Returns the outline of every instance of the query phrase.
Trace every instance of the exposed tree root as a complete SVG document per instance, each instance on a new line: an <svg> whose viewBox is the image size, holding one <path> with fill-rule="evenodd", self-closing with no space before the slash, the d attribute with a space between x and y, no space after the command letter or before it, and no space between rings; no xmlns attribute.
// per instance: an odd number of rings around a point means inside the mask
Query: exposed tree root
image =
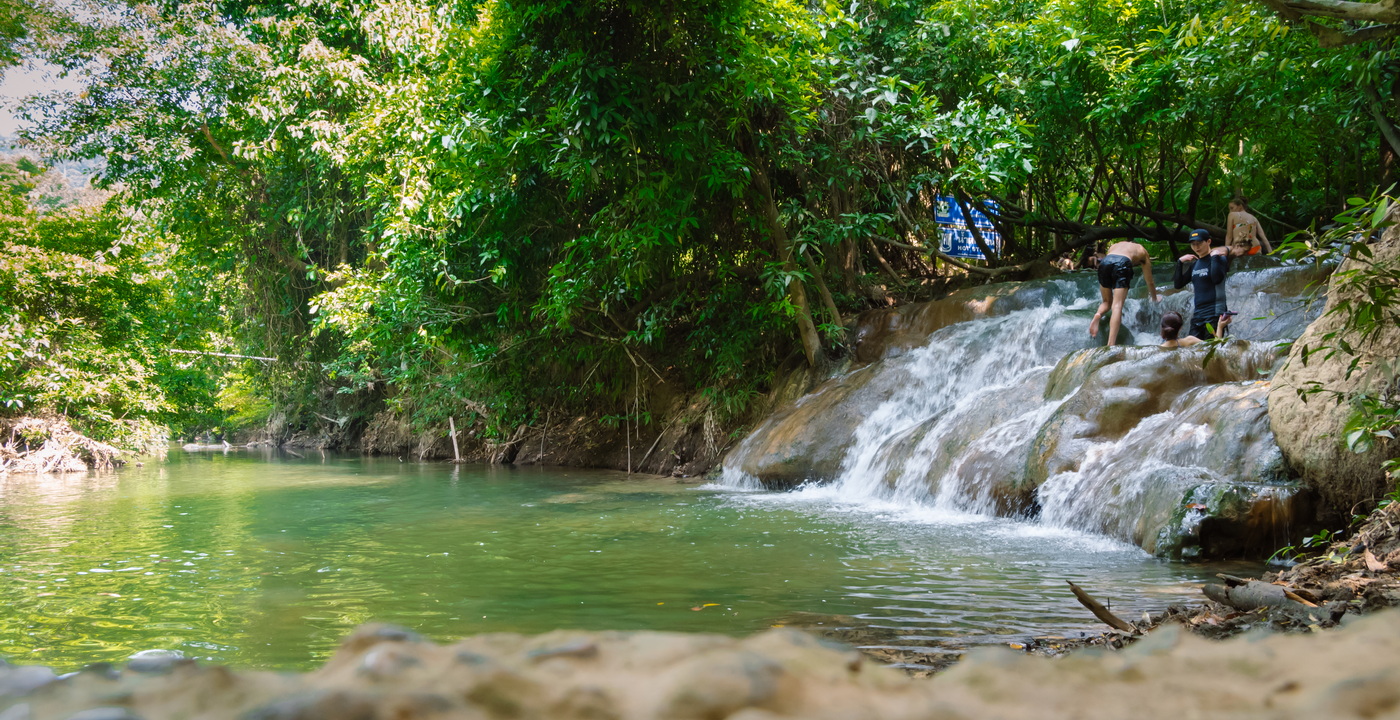
<svg viewBox="0 0 1400 720"><path fill-rule="evenodd" d="M0 419L0 474L11 473L41 474L45 473L82 472L92 469L107 469L122 464L121 452L115 447L79 434L64 419L27 417Z"/></svg>

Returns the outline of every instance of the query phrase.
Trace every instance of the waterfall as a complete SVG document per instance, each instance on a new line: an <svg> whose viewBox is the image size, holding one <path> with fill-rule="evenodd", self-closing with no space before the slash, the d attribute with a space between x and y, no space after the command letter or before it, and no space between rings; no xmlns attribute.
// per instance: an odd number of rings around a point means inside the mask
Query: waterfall
<svg viewBox="0 0 1400 720"><path fill-rule="evenodd" d="M870 315L858 327L856 355L867 363L831 379L760 425L726 458L719 487L747 490L821 486L826 496L845 503L890 503L956 512L1022 517L1046 525L1101 533L1174 558L1239 553L1279 538L1308 501L1287 474L1267 421L1267 373L1280 356L1282 342L1296 338L1321 308L1303 299L1314 274L1308 268L1280 266L1266 259L1232 273L1227 284L1231 308L1239 312L1232 341L1215 349L1164 350L1156 347L1159 318L1168 309L1190 316L1190 290L1167 291L1161 305L1147 302L1140 287L1124 305L1122 347L1102 348L1107 321L1095 340L1086 331L1099 298L1093 273L1071 273L1048 280L994 285L962 291L942 300Z"/></svg>

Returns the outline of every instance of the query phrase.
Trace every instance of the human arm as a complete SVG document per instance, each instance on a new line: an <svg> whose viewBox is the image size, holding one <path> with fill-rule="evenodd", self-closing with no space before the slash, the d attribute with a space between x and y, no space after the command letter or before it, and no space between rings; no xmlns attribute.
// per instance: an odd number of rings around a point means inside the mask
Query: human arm
<svg viewBox="0 0 1400 720"><path fill-rule="evenodd" d="M1262 225L1256 219L1255 226L1255 232L1266 255L1272 253L1272 249L1271 244L1268 239Z"/></svg>
<svg viewBox="0 0 1400 720"><path fill-rule="evenodd" d="M1209 257L1209 268L1210 280L1212 284L1217 285L1222 284L1229 269L1229 261L1226 253L1212 251ZM1224 247L1218 249L1224 251Z"/></svg>
<svg viewBox="0 0 1400 720"><path fill-rule="evenodd" d="M1160 301L1156 286L1152 276L1151 267L1152 263L1149 255L1145 260L1142 267L1144 279L1147 285L1148 294L1152 301L1156 302Z"/></svg>
<svg viewBox="0 0 1400 720"><path fill-rule="evenodd" d="M1181 289L1191 282L1191 274L1194 262L1196 261L1196 256L1188 254L1178 259L1175 268L1173 284L1176 289Z"/></svg>

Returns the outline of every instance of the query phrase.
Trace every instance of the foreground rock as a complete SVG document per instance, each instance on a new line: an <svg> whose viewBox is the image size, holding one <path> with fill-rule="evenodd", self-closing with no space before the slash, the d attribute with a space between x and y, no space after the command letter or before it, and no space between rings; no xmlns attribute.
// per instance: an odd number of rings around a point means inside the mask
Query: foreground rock
<svg viewBox="0 0 1400 720"><path fill-rule="evenodd" d="M1344 292L1337 282L1363 266L1350 258L1342 263L1329 285L1326 311L1294 342L1287 363L1275 374L1268 400L1273 431L1286 459L1308 485L1318 490L1325 502L1344 517L1350 514L1353 503L1373 502L1394 487L1381 468L1384 461L1400 454L1400 442L1379 440L1368 453L1353 453L1343 441L1347 424L1356 411L1348 398L1356 394L1384 395L1393 391L1397 377L1393 361L1400 353L1400 318L1392 308L1374 336L1363 340L1358 333L1345 327L1347 312L1336 312L1341 305L1361 302L1359 290ZM1400 258L1400 226L1391 226L1371 248L1373 254L1367 263L1379 266L1394 265ZM1328 347L1351 347L1356 353L1319 351Z"/></svg>
<svg viewBox="0 0 1400 720"><path fill-rule="evenodd" d="M535 637L501 634L472 637L446 647L427 642L403 630L369 625L350 637L325 668L303 675L235 671L179 659L135 662L121 670L101 665L59 680L43 669L0 666L0 716L7 720L119 720L172 718L286 720L346 719L607 718L732 718L740 720L783 718L1122 718L1376 717L1400 709L1400 614L1393 610L1353 621L1337 631L1307 635L1249 637L1218 643L1192 636L1177 625L1165 626L1122 652L1089 651L1054 660L1000 648L973 651L954 669L933 679L917 680L869 663L853 651L792 630L773 630L742 640L718 636L638 632L591 633L557 632Z"/></svg>

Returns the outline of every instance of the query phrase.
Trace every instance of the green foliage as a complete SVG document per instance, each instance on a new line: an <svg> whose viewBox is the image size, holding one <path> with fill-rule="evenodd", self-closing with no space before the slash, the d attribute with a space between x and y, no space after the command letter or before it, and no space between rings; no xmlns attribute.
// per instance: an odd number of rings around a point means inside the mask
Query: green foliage
<svg viewBox="0 0 1400 720"><path fill-rule="evenodd" d="M247 373L240 371L234 371L224 378L218 394L218 406L225 414L219 429L226 433L248 430L256 430L264 427L275 409L272 403L263 392L258 382Z"/></svg>
<svg viewBox="0 0 1400 720"><path fill-rule="evenodd" d="M171 358L164 350L200 323L188 314L192 307L178 307L170 293L171 279L162 261L169 250L124 238L123 221L114 209L75 209L38 216L19 198L8 195L0 222L0 315L7 319L0 327L0 412L7 415L62 414L73 420L76 428L92 436L128 448L141 448L164 435L167 427L199 422L200 410L210 408L212 384L204 367Z"/></svg>
<svg viewBox="0 0 1400 720"><path fill-rule="evenodd" d="M62 156L106 158L103 180L125 189L121 201L149 243L167 243L181 277L167 288L208 287L209 301L167 308L210 307L225 326L217 346L280 361L233 371L221 410L192 376L164 403L200 409L206 427L257 421L265 398L305 428L328 416L360 418L383 402L425 427L468 414L499 436L557 409L646 423L647 385L700 394L725 422L744 418L781 366L815 344L840 354L851 317L947 279L947 268L930 258L935 191L969 203L996 197L1006 250L988 266L1030 260L1096 239L1143 238L1164 258L1180 226L1218 217L1237 186L1299 224L1363 185L1360 170L1376 164L1379 145L1351 83L1389 71L1364 47L1326 53L1267 11L1217 0L1156 4L1110 0L795 3L790 0L513 2L376 0L270 6L239 2L116 5L49 41L48 58L73 69L100 59L104 72L85 93L32 99L33 140ZM216 343L185 334L191 350Z"/></svg>
<svg viewBox="0 0 1400 720"><path fill-rule="evenodd" d="M1305 558L1311 553L1317 553L1328 548L1331 544L1342 538L1340 533L1327 529L1323 529L1312 535L1304 537L1299 545L1286 545L1276 550L1268 559L1269 563L1293 564ZM1328 559L1334 562L1344 561L1344 556L1329 550L1327 555Z"/></svg>
<svg viewBox="0 0 1400 720"><path fill-rule="evenodd" d="M0 160L0 189L13 195L24 196L36 187L38 177L45 171L28 158L19 158L13 161Z"/></svg>

